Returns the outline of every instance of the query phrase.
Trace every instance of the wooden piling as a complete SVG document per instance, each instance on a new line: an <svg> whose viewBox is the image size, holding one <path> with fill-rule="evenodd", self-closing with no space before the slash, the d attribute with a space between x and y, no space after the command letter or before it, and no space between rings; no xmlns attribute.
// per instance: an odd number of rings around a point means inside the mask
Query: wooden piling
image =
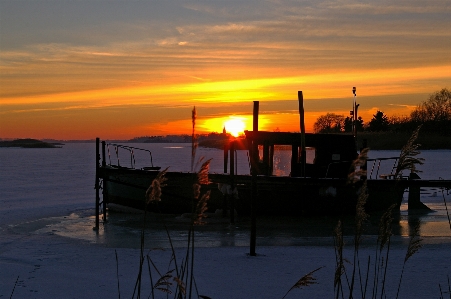
<svg viewBox="0 0 451 299"><path fill-rule="evenodd" d="M431 209L421 202L420 195L420 185L411 185L409 186L408 205L408 210L429 210ZM409 180L417 180L421 178L416 174L416 173L412 172L409 176Z"/></svg>
<svg viewBox="0 0 451 299"><path fill-rule="evenodd" d="M234 181L235 171L235 141L230 142L230 180L231 190L232 194L230 194L230 223L233 224L235 223L234 218L234 212L235 208L234 201L235 200L233 192L235 187Z"/></svg>
<svg viewBox="0 0 451 299"><path fill-rule="evenodd" d="M105 222L107 221L106 214L106 205L108 200L107 185L107 178L104 171L102 171L103 194L102 206L103 208L103 221ZM106 145L105 141L102 141L102 169L105 169L106 167Z"/></svg>
<svg viewBox="0 0 451 299"><path fill-rule="evenodd" d="M96 215L95 220L95 230L99 230L99 216L100 210L99 212L100 198L100 188L99 179L100 181L99 172L99 166L100 168L99 162L100 158L99 151L99 138L96 138L96 159L95 157L96 165L96 171L95 188L96 192L95 211Z"/></svg>
<svg viewBox="0 0 451 299"><path fill-rule="evenodd" d="M301 161L299 161L301 164L301 177L305 177L306 154L305 130L304 112L303 101L303 93L302 91L298 91L299 110L300 120L301 140ZM296 155L298 155L297 152Z"/></svg>
<svg viewBox="0 0 451 299"><path fill-rule="evenodd" d="M250 246L250 251L249 256L256 256L256 217L257 195L257 178L258 156L258 146L257 142L253 141L251 151L251 172L252 176L251 191L251 223ZM259 105L259 101L254 101L253 112L253 131L256 132L258 131L258 123Z"/></svg>

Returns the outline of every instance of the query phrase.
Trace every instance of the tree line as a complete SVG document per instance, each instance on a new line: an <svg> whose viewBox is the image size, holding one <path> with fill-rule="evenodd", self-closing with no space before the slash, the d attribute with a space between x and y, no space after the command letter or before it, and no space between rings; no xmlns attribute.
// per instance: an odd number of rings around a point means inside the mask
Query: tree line
<svg viewBox="0 0 451 299"><path fill-rule="evenodd" d="M443 89L432 94L424 101L417 106L410 114L410 116L395 116L389 117L381 111L377 111L369 122L365 123L363 119L359 116L354 122L352 117L329 113L320 116L314 124L314 129L315 133L328 133L351 132L354 124L357 131L381 132L388 131L412 131L420 125L422 125L422 131L433 132L447 135L451 134L451 91L444 87Z"/></svg>

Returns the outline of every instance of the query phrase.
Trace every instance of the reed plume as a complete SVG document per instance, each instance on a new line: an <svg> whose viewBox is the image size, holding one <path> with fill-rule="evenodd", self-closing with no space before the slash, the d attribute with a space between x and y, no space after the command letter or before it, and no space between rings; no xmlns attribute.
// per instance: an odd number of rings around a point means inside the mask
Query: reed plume
<svg viewBox="0 0 451 299"><path fill-rule="evenodd" d="M402 148L399 159L398 164L396 168L395 174L395 178L401 178L403 170L409 170L413 173L422 172L416 168L416 165L420 165L424 164L424 158L416 158L415 156L419 155L420 153L417 148L421 146L421 144L416 144L415 142L418 137L419 131L421 128L421 124L412 134L406 145Z"/></svg>
<svg viewBox="0 0 451 299"><path fill-rule="evenodd" d="M153 287L155 289L163 292L168 294L172 294L172 292L170 289L171 285L172 287L172 282L170 282L170 279L173 278L172 273L175 270L171 270L167 272L164 275L159 278Z"/></svg>
<svg viewBox="0 0 451 299"><path fill-rule="evenodd" d="M158 173L158 174L152 182L148 189L147 189L145 197L146 199L146 204L148 204L151 202L157 202L161 201L162 189L162 187L166 186L165 181L168 179L164 176L167 172L168 168L166 168Z"/></svg>
<svg viewBox="0 0 451 299"><path fill-rule="evenodd" d="M186 287L184 283L180 278L176 277L173 278L173 279L177 284L177 286L180 292L180 294L185 295L186 293Z"/></svg>
<svg viewBox="0 0 451 299"><path fill-rule="evenodd" d="M420 236L420 231L421 221L418 221L415 226L414 230L409 243L408 250L407 250L404 262L408 262L406 261L411 257L421 248L423 244L422 243L423 239Z"/></svg>
<svg viewBox="0 0 451 299"><path fill-rule="evenodd" d="M317 281L317 280L314 276L313 278L313 273L323 268L324 267L320 267L308 273L299 279L288 291L282 298L283 299L287 296L290 291L297 288L302 289L303 287L307 287L314 284L318 284Z"/></svg>
<svg viewBox="0 0 451 299"><path fill-rule="evenodd" d="M141 231L140 250L140 258L139 269L134 291L133 298L136 291L137 293L137 298L140 298L141 294L142 279L142 275L144 260L144 252L145 236L147 213L147 205L152 202L157 202L161 201L162 187L165 186L164 182L168 179L165 177L168 167L162 171L160 171L154 179L148 189L146 190L144 206L144 212L143 223Z"/></svg>
<svg viewBox="0 0 451 299"><path fill-rule="evenodd" d="M360 151L360 152L356 159L352 162L350 169L350 173L348 175L348 183L353 184L360 180L362 176L366 178L367 172L365 168L368 157L369 148L365 148Z"/></svg>
<svg viewBox="0 0 451 299"><path fill-rule="evenodd" d="M360 189L359 195L357 201L356 207L355 224L355 242L356 248L357 248L360 242L362 234L363 234L363 226L364 222L368 219L369 215L366 213L365 209L365 205L369 196L367 192L367 184L366 179L365 181Z"/></svg>
<svg viewBox="0 0 451 299"><path fill-rule="evenodd" d="M202 225L206 223L202 220L207 217L205 213L207 210L207 203L210 197L210 191L208 191L200 197L201 191L201 185L208 185L210 182L208 175L209 171L210 163L212 159L209 159L203 162L197 174L197 182L193 184L193 196L195 200L198 200L195 207L193 215L193 225Z"/></svg>
<svg viewBox="0 0 451 299"><path fill-rule="evenodd" d="M392 204L382 216L379 223L379 232L377 242L379 245L379 250L382 251L384 247L387 243L392 235L393 210L396 206L396 204Z"/></svg>
<svg viewBox="0 0 451 299"><path fill-rule="evenodd" d="M204 162L203 163L200 169L197 174L198 182L198 184L203 185L208 185L210 182L208 176L210 164L212 159L209 159Z"/></svg>
<svg viewBox="0 0 451 299"><path fill-rule="evenodd" d="M193 221L194 226L195 225L202 225L206 224L206 222L202 220L207 217L205 213L207 210L207 203L210 197L210 191L207 191L206 193L202 195L201 199L198 201L195 214L193 216L195 217Z"/></svg>

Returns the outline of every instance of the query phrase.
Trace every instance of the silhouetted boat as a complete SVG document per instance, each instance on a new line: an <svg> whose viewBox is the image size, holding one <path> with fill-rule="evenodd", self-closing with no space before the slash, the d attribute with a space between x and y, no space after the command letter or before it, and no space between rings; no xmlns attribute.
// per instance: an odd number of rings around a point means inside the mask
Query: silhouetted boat
<svg viewBox="0 0 451 299"><path fill-rule="evenodd" d="M356 203L365 181L368 196L365 207L367 212L382 211L394 204L400 206L406 186L391 173L380 178L377 167L373 168L368 178L358 178L357 182L349 183L348 176L355 170L351 166L353 161L358 155L354 136L346 134L320 134L275 132L255 131L245 131L245 139L231 141L224 151L224 174L210 174L210 183L202 186L202 192L210 190L209 211L233 209L240 215L250 215L253 206L255 212L261 215L309 215L316 214L325 215L350 214L355 213ZM166 172L166 186L162 189L161 201L156 204L145 205L145 192L161 169L152 165L141 169L127 168L116 165L107 164L105 160L105 143L103 143L103 160L98 162L98 179L103 180L103 205L112 203L142 209L146 207L151 210L166 213L187 213L193 211L193 185L197 180L197 174L188 172ZM235 148L246 148L249 152L250 175L237 175L235 169ZM283 171L277 166L279 158L275 152L283 153L290 163L287 170ZM258 108L256 114L254 109L254 125L258 120ZM122 146L131 152L139 149ZM393 171L396 167L397 158L393 158ZM387 159L375 159L373 163ZM376 172L375 179L371 177Z"/></svg>

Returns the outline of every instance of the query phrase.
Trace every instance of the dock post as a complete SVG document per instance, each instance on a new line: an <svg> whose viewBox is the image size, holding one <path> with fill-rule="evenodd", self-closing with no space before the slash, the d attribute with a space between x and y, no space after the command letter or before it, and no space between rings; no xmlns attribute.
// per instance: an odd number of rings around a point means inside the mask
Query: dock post
<svg viewBox="0 0 451 299"><path fill-rule="evenodd" d="M100 181L99 174L99 161L100 157L99 152L99 138L96 138L96 159L95 157L96 165L96 171L95 188L96 192L95 209L96 216L95 217L95 228L93 229L98 230L99 228L99 216L100 210L99 212L100 198L100 192L99 179Z"/></svg>
<svg viewBox="0 0 451 299"><path fill-rule="evenodd" d="M223 151L224 157L224 171L222 172L227 173L228 171L228 157L229 147L230 141L229 141L225 143Z"/></svg>
<svg viewBox="0 0 451 299"><path fill-rule="evenodd" d="M301 161L299 161L301 164L301 176L305 178L306 153L305 132L304 112L303 101L303 93L302 91L298 91L299 112L300 118L301 141Z"/></svg>
<svg viewBox="0 0 451 299"><path fill-rule="evenodd" d="M251 190L251 226L250 247L250 251L249 256L256 256L256 217L257 195L257 178L258 150L258 146L257 142L253 139L251 150L251 171L252 177ZM253 131L254 133L258 132L258 123L259 105L259 101L254 101L253 112Z"/></svg>
<svg viewBox="0 0 451 299"><path fill-rule="evenodd" d="M224 173L225 175L228 171L228 159L230 144L230 140L228 140L224 145L223 153L224 157ZM222 216L224 219L227 215L227 204L228 196L227 192L225 192L223 193L222 212Z"/></svg>
<svg viewBox="0 0 451 299"><path fill-rule="evenodd" d="M107 181L105 173L106 165L106 145L105 141L102 141L102 167L103 171L102 172L103 192L103 198L102 202L103 212L103 221L106 222L106 205L108 196L107 189Z"/></svg>
<svg viewBox="0 0 451 299"><path fill-rule="evenodd" d="M420 197L420 186L415 186L411 185L409 186L408 205L408 210L429 210L431 209L421 202ZM420 178L416 173L412 172L411 172L409 176L409 180L413 180L420 179Z"/></svg>
<svg viewBox="0 0 451 299"><path fill-rule="evenodd" d="M231 190L232 194L230 194L230 223L233 224L235 223L234 218L234 212L235 208L234 199L235 201L234 193L235 183L234 185L235 165L235 141L230 142L230 178Z"/></svg>

